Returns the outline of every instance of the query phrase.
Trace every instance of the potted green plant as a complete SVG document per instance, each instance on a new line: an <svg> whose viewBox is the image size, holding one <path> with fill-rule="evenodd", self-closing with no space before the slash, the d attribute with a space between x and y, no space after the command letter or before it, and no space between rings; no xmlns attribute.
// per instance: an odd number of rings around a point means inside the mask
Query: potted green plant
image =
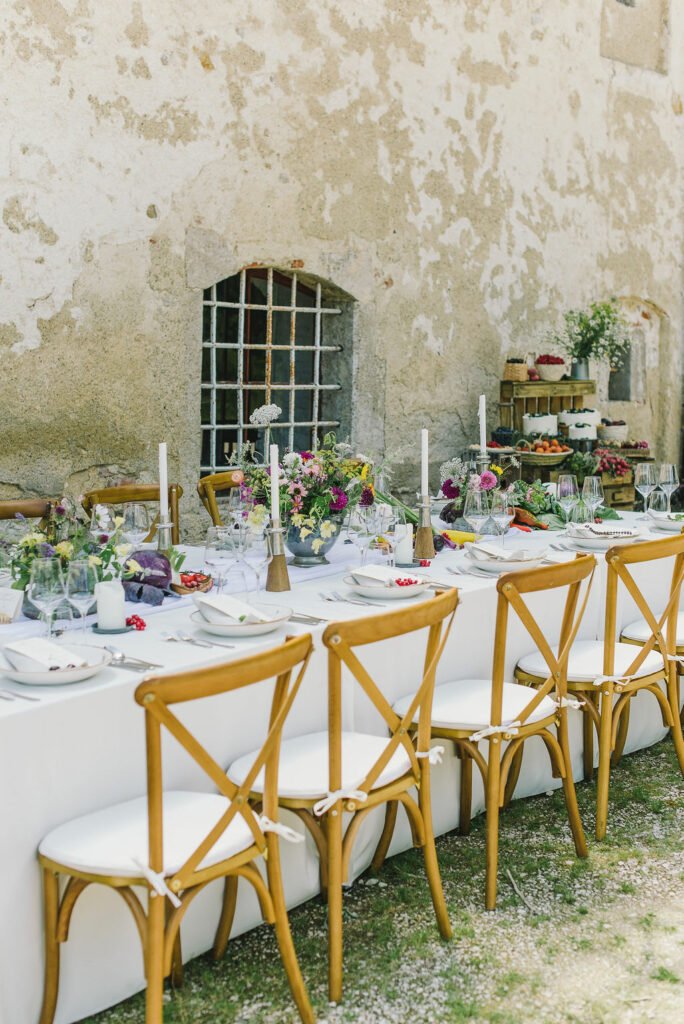
<svg viewBox="0 0 684 1024"><path fill-rule="evenodd" d="M610 366L616 368L622 365L627 350L631 343L631 336L628 325L614 301L610 301L592 304L585 310L569 310L563 315L564 323L562 329L550 336L549 341L565 349L572 361L571 378L583 380L589 379L589 359L608 362Z"/></svg>

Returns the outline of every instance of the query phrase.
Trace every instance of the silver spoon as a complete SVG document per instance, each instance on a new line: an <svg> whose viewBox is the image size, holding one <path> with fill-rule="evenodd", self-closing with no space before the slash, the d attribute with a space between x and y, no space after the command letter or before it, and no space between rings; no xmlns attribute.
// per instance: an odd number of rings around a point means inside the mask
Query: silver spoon
<svg viewBox="0 0 684 1024"><path fill-rule="evenodd" d="M127 667L141 669L161 668L162 666L156 663L152 663L134 658L117 649L110 646L105 646L105 648L112 656L112 665L119 667Z"/></svg>
<svg viewBox="0 0 684 1024"><path fill-rule="evenodd" d="M200 640L180 631L177 631L178 639L197 646L209 648L218 647L228 649L235 649L235 645Z"/></svg>

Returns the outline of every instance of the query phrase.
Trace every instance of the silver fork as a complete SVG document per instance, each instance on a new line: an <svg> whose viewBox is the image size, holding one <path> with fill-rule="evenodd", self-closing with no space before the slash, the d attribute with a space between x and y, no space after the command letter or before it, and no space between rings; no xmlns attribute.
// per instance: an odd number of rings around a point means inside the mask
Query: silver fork
<svg viewBox="0 0 684 1024"><path fill-rule="evenodd" d="M469 575L485 579L492 579L497 577L475 568L470 568L458 569L447 566L447 570L454 575Z"/></svg>
<svg viewBox="0 0 684 1024"><path fill-rule="evenodd" d="M208 648L218 647L228 649L235 649L235 645L200 640L180 631L177 631L177 636L179 640L201 647Z"/></svg>
<svg viewBox="0 0 684 1024"><path fill-rule="evenodd" d="M371 601L361 598L362 597L347 598L337 592L331 592L333 597L337 599L348 603L366 607L388 607L383 602Z"/></svg>
<svg viewBox="0 0 684 1024"><path fill-rule="evenodd" d="M341 603L354 604L366 606L366 602L358 602L339 596L331 591L330 595L323 592L319 592L319 597L326 602L335 603Z"/></svg>

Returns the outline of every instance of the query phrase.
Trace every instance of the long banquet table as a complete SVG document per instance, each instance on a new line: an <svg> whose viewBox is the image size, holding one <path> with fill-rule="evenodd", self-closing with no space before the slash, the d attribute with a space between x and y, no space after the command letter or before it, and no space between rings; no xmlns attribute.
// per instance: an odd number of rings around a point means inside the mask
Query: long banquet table
<svg viewBox="0 0 684 1024"><path fill-rule="evenodd" d="M0 686L39 697L38 702L0 700L0 771L3 823L0 838L2 892L0 922L0 1024L35 1024L41 1001L43 950L40 876L35 849L48 830L72 818L145 793L143 713L132 697L141 675L110 667L90 681L70 686L27 688L3 678ZM135 925L122 901L104 888L90 885L81 898L73 916L69 941L63 947L57 1024L69 1024L117 1002L144 986L141 952ZM285 634L312 632L316 647L309 669L285 728L286 737L326 728L326 657L319 639L324 628L291 623L270 636L235 642L236 650L204 649L162 640L162 632L182 629L199 636L190 620L191 599L167 599L161 608L134 607L148 622L147 631L116 636L117 646L128 654L163 664L166 670L188 669L243 655L282 641ZM495 580L449 573L446 567L462 564L462 552L443 551L430 566L429 577L459 588L461 599L453 629L438 671L437 682L489 676L496 601ZM271 682L261 684L264 700L243 692L183 706L182 717L219 761L226 764L257 746L264 735ZM266 595L265 600L329 619L373 615L374 609L323 602L318 592L344 591L343 575L356 556L354 550L340 543L330 553L330 566L291 571L292 591ZM423 645L407 637L390 644L366 647L364 661L391 700L411 691L421 674ZM309 836L301 845L282 843L285 886L290 908L310 898L318 891L318 860ZM187 960L210 947L219 913L221 886L218 882L199 895L183 923L183 953ZM434 828L441 834L453 828L458 820L459 763L448 743L443 763L433 769ZM541 739L527 742L516 798L557 788ZM655 699L641 694L633 705L626 752L655 743L665 735ZM166 786L209 789L209 781L171 739L164 746ZM605 563L599 554L595 582L579 635L582 640L602 638ZM373 709L354 686L347 685L344 701L345 727L383 732ZM368 865L382 824L380 811L365 820L355 846L351 874L356 878ZM646 565L636 575L646 597L664 606L670 578L662 566ZM560 623L561 595L542 595L529 603L552 640ZM250 887L240 887L234 935L261 922ZM507 672L532 645L520 624L510 621ZM570 711L574 778L582 776L580 711ZM37 623L23 621L0 628L0 644L40 632ZM390 853L410 847L410 831L401 814ZM507 537L508 545L548 545L550 534ZM619 609L619 626L638 617L630 599L623 594ZM483 809L482 785L476 777L472 813ZM189 548L187 568L201 568L201 550ZM103 644L107 639L90 633L88 643ZM294 817L288 823L303 830Z"/></svg>

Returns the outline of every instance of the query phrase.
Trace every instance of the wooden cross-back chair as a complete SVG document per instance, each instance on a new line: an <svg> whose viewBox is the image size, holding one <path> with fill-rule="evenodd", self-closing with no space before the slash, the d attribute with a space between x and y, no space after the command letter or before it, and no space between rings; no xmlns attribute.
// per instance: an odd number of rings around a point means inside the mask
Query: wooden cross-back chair
<svg viewBox="0 0 684 1024"><path fill-rule="evenodd" d="M60 944L67 940L71 913L81 892L92 882L110 886L121 895L135 919L143 947L146 978L146 1024L160 1024L163 1019L163 980L171 974L178 984L183 978L179 927L188 907L209 882L224 878L226 897L215 944L227 941L240 877L253 885L265 920L274 925L290 988L304 1024L312 1024L314 1017L294 949L283 895L278 836L298 842L305 837L278 823L278 756L283 725L300 686L312 649L311 635L304 635L263 653L227 664L143 681L134 696L145 712L147 770L147 796L89 814L54 830L41 843L39 853L44 882L46 949L45 988L40 1024L52 1024L57 1004ZM222 694L275 678L266 740L254 754L243 784L235 784L173 711L173 705ZM219 792L178 792L163 790L162 761L162 732L166 729L206 774ZM265 778L261 814L248 801L249 788L259 772ZM149 896L147 913L132 886L146 887ZM267 882L254 864L261 855L266 859ZM61 899L59 893L60 876L68 880Z"/></svg>
<svg viewBox="0 0 684 1024"><path fill-rule="evenodd" d="M616 763L623 751L628 730L630 701L638 692L651 692L659 704L664 725L670 728L680 767L684 774L684 742L679 714L679 691L676 667L677 651L676 636L679 601L684 573L684 537L678 535L660 540L614 547L606 551L607 579L605 603L604 637L602 641L584 641L575 645L568 667L568 691L583 697L584 727L584 777L591 777L594 759L593 732L595 727L598 737L598 767L596 821L596 837L600 840L606 836L611 762ZM674 558L668 601L661 615L654 614L633 576L629 568L665 558ZM620 583L626 588L648 625L649 636L639 647L617 640L617 609ZM515 676L536 685L538 680L533 657L527 656L518 663Z"/></svg>
<svg viewBox="0 0 684 1024"><path fill-rule="evenodd" d="M460 798L460 832L466 834L470 828L473 762L477 765L484 782L486 818L486 868L485 901L487 909L495 909L497 888L499 814L509 791L516 784L512 774L514 764L519 764L525 742L535 735L543 739L550 757L554 776L562 779L568 816L577 854L586 857L587 849L577 804L572 773L567 726L566 670L569 653L576 636L586 604L595 566L593 556L585 556L565 565L505 574L497 582L498 595L491 679L462 679L435 687L432 711L432 736L453 740L461 763ZM545 664L545 678L537 691L504 680L508 623L510 611L515 614L536 646ZM559 638L559 651L553 652L525 599L525 595L547 592L567 587ZM402 714L412 697L405 697L394 705L398 713ZM481 740L488 740L488 755L486 760L479 748ZM502 741L509 741L506 750L502 753Z"/></svg>
<svg viewBox="0 0 684 1024"><path fill-rule="evenodd" d="M209 475L200 479L197 485L198 495L211 518L213 526L220 526L224 525L222 521L216 495L240 486L244 481L244 473L240 470L232 470Z"/></svg>
<svg viewBox="0 0 684 1024"><path fill-rule="evenodd" d="M160 497L160 489L158 484L126 484L90 491L84 494L82 504L88 516L96 505L121 505L135 503L159 503ZM169 512L172 523L172 543L177 545L180 541L179 501L183 493L182 487L178 484L170 484L168 490ZM153 520L145 542L152 541L155 537L159 520L159 512Z"/></svg>
<svg viewBox="0 0 684 1024"><path fill-rule="evenodd" d="M18 518L31 519L39 519L42 525L47 519L56 502L48 499L11 499L9 500L0 500L0 520L13 520Z"/></svg>
<svg viewBox="0 0 684 1024"><path fill-rule="evenodd" d="M444 939L452 936L435 850L430 801L430 707L436 671L459 600L454 589L406 609L352 621L330 623L322 638L328 650L328 730L288 739L281 744L279 804L301 818L314 840L320 857L321 886L328 899L329 998L338 1002L342 993L342 884L348 878L352 848L363 820L378 806L387 806L385 827L373 863L381 866L389 845L398 803L407 811L414 845L423 849L426 872L439 930ZM355 649L426 629L427 637L423 677L407 712L398 716L356 654ZM344 730L342 716L343 665L370 700L390 734L383 736ZM233 763L227 773L237 784L243 782L252 754ZM251 796L257 801L262 800L263 788L258 779ZM352 816L344 832L343 811ZM419 719L418 729L410 733L414 715ZM418 786L418 803L409 793Z"/></svg>

